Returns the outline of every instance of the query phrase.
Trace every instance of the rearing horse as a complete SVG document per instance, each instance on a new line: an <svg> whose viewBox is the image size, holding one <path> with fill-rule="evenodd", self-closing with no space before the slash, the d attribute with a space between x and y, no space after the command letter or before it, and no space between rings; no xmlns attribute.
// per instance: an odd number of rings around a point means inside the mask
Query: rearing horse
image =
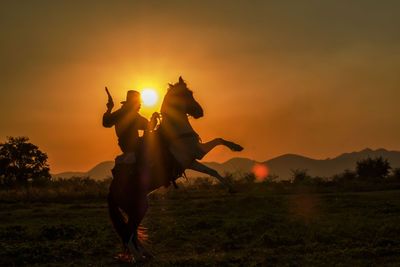
<svg viewBox="0 0 400 267"><path fill-rule="evenodd" d="M199 103L194 99L193 93L180 76L179 83L169 84L168 91L164 98L161 109L162 120L157 130L144 136L142 145L143 149L134 172L129 168L113 167L113 178L110 188L108 199L110 217L115 228L123 243L126 253L128 250L137 262L150 255L138 238L137 229L147 210L147 194L164 185L166 186L180 177L185 169L190 169L213 176L233 191L231 184L216 171L197 161L218 145L225 145L233 151L242 151L242 147L232 142L220 138L204 143L200 142L200 138L191 126L187 116L191 116L197 119L203 116L203 110ZM126 213L127 219L122 215L120 209Z"/></svg>

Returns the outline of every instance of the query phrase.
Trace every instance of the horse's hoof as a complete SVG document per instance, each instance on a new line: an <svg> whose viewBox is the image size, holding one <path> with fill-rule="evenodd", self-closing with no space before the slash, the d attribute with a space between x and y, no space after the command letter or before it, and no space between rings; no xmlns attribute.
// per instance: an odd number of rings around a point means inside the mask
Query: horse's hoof
<svg viewBox="0 0 400 267"><path fill-rule="evenodd" d="M243 150L243 147L239 145L232 142L229 142L228 147L229 145L229 148L233 151L238 152Z"/></svg>
<svg viewBox="0 0 400 267"><path fill-rule="evenodd" d="M123 252L125 253L121 253L115 256L114 255L114 259L115 259L122 262L131 262L132 260L132 256L130 254Z"/></svg>
<svg viewBox="0 0 400 267"><path fill-rule="evenodd" d="M243 147L239 145L236 145L236 148L233 150L238 152L243 150Z"/></svg>

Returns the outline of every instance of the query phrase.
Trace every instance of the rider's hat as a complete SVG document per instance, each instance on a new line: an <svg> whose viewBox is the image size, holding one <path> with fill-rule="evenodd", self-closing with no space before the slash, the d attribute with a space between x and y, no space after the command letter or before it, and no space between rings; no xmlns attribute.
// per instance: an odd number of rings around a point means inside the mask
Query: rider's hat
<svg viewBox="0 0 400 267"><path fill-rule="evenodd" d="M121 102L121 104L129 103L140 102L140 93L137 91L133 90L129 90L127 93L126 100Z"/></svg>

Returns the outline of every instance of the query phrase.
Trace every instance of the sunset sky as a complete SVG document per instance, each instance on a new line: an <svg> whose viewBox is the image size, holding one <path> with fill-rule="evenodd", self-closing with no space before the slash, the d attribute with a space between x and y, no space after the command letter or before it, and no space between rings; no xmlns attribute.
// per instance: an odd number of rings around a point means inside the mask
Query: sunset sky
<svg viewBox="0 0 400 267"><path fill-rule="evenodd" d="M233 153L224 148L215 149L203 160L221 162L236 156L262 161L287 153L294 153L316 158L334 157L340 153L361 150L367 147L400 150L400 1L155 1L2 1L0 12L1 52L0 71L1 91L0 104L0 141L5 141L7 136L28 136L40 149L48 154L52 173L67 171L86 171L101 161L111 160L120 153L114 130L103 128L101 122L107 98L103 87L108 86L118 108L128 89L154 88L161 96L165 93L168 82L176 82L181 74L206 112L200 120L190 120L204 142L218 136L237 142L245 148L243 152ZM143 107L143 113L147 118L153 110Z"/></svg>

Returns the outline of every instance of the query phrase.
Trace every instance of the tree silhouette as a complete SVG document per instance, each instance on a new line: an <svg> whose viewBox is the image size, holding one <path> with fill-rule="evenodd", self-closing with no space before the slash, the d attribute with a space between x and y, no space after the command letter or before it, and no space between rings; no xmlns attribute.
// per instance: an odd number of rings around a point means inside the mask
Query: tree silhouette
<svg viewBox="0 0 400 267"><path fill-rule="evenodd" d="M367 159L361 160L357 162L356 171L357 174L359 178L373 180L377 180L385 178L389 173L389 171L391 168L390 164L389 164L388 160L381 158L383 157L372 158L368 157Z"/></svg>
<svg viewBox="0 0 400 267"><path fill-rule="evenodd" d="M311 177L308 175L307 170L307 169L293 169L291 170L292 174L292 179L293 183L298 184L300 184L305 183L310 181Z"/></svg>
<svg viewBox="0 0 400 267"><path fill-rule="evenodd" d="M51 176L49 172L49 167L47 161L47 157L46 153L41 152L37 146L29 142L29 138L25 137L7 137L8 141L0 144L0 182L3 186L26 185L30 182L33 184L40 184L49 180L50 180Z"/></svg>

